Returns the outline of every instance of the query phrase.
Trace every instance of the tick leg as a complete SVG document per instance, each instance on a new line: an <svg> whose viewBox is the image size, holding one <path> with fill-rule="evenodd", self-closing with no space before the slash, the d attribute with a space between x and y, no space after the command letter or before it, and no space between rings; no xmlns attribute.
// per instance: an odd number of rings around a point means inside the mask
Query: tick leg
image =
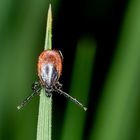
<svg viewBox="0 0 140 140"><path fill-rule="evenodd" d="M56 83L56 87L59 89L61 89L63 85L64 84L61 84L58 80Z"/></svg>
<svg viewBox="0 0 140 140"><path fill-rule="evenodd" d="M41 86L40 82L36 81L32 84L32 91L38 95L40 95Z"/></svg>
<svg viewBox="0 0 140 140"><path fill-rule="evenodd" d="M39 82L34 82L32 86L33 93L29 96L18 106L17 107L18 111L19 110L24 107L28 102L29 104L29 102L35 95L39 95L40 93L41 87Z"/></svg>
<svg viewBox="0 0 140 140"><path fill-rule="evenodd" d="M63 61L64 58L61 51L59 49L59 53L61 57L62 61Z"/></svg>
<svg viewBox="0 0 140 140"><path fill-rule="evenodd" d="M63 95L67 98L68 98L72 101L78 105L83 109L84 109L85 112L87 109L84 105L75 98L74 98L65 92L60 89L58 89L55 85L54 89L55 87L55 92L59 92L58 93Z"/></svg>

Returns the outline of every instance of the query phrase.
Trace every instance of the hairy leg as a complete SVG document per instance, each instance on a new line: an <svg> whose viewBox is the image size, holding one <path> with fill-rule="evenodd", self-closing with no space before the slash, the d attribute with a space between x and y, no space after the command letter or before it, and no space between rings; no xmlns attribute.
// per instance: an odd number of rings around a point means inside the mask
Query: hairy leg
<svg viewBox="0 0 140 140"><path fill-rule="evenodd" d="M34 82L32 85L32 89L33 93L29 96L18 106L17 107L18 111L19 110L24 107L27 103L29 103L30 100L36 95L40 95L41 86L39 82Z"/></svg>

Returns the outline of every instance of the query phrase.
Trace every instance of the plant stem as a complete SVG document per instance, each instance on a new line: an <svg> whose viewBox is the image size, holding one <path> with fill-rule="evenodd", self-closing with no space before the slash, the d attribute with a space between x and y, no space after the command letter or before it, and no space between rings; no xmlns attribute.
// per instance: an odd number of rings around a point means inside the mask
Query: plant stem
<svg viewBox="0 0 140 140"><path fill-rule="evenodd" d="M45 90L43 89L42 88L40 96L39 111L38 118L37 135L37 140L51 140L51 126L52 118L51 120L52 116L52 97L47 97L45 93ZM47 50L52 48L52 44L51 40L52 34L52 18L51 7L51 3L49 6L47 22L46 32L46 36L44 49Z"/></svg>
<svg viewBox="0 0 140 140"><path fill-rule="evenodd" d="M44 48L45 50L52 49L52 17L51 4L49 6L48 15L47 22L46 33L45 44Z"/></svg>

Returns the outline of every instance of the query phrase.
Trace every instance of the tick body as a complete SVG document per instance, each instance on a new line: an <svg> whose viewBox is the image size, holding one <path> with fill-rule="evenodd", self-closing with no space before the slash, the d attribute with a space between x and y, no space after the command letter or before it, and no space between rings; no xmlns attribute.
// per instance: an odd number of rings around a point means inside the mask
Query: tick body
<svg viewBox="0 0 140 140"><path fill-rule="evenodd" d="M63 85L59 83L59 79L61 75L62 71L62 65L63 57L61 52L56 50L44 50L40 55L38 61L37 68L39 80L38 82L34 82L33 86L32 87L33 93L29 96L17 107L18 109L18 110L25 106L35 95L40 95L40 91L43 87L45 90L46 96L48 97L52 96L52 93L58 93L65 96L85 110L87 110L87 108L83 106L83 104L79 102L76 98L74 98L65 92L61 90L62 86Z"/></svg>
<svg viewBox="0 0 140 140"><path fill-rule="evenodd" d="M61 53L59 51L53 50L46 50L42 52L39 57L38 64L38 75L42 85L46 88L46 90L52 89L53 86L55 86L59 79L62 72L62 60Z"/></svg>

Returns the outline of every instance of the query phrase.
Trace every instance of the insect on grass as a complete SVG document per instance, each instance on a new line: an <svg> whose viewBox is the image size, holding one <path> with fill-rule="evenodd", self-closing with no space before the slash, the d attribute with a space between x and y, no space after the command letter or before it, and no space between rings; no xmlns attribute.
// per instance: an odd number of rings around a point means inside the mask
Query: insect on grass
<svg viewBox="0 0 140 140"><path fill-rule="evenodd" d="M86 111L87 109L87 108L83 106L83 104L79 102L76 98L74 98L65 92L61 90L63 84L59 83L59 79L61 75L62 71L62 65L63 57L61 52L56 50L44 50L40 55L38 61L38 65L37 65L39 81L34 83L32 87L33 93L22 102L17 108L19 110L25 106L35 95L40 95L40 91L43 87L45 89L45 93L47 97L53 96L51 95L54 93L58 93L63 95L68 98L72 101L78 105Z"/></svg>

